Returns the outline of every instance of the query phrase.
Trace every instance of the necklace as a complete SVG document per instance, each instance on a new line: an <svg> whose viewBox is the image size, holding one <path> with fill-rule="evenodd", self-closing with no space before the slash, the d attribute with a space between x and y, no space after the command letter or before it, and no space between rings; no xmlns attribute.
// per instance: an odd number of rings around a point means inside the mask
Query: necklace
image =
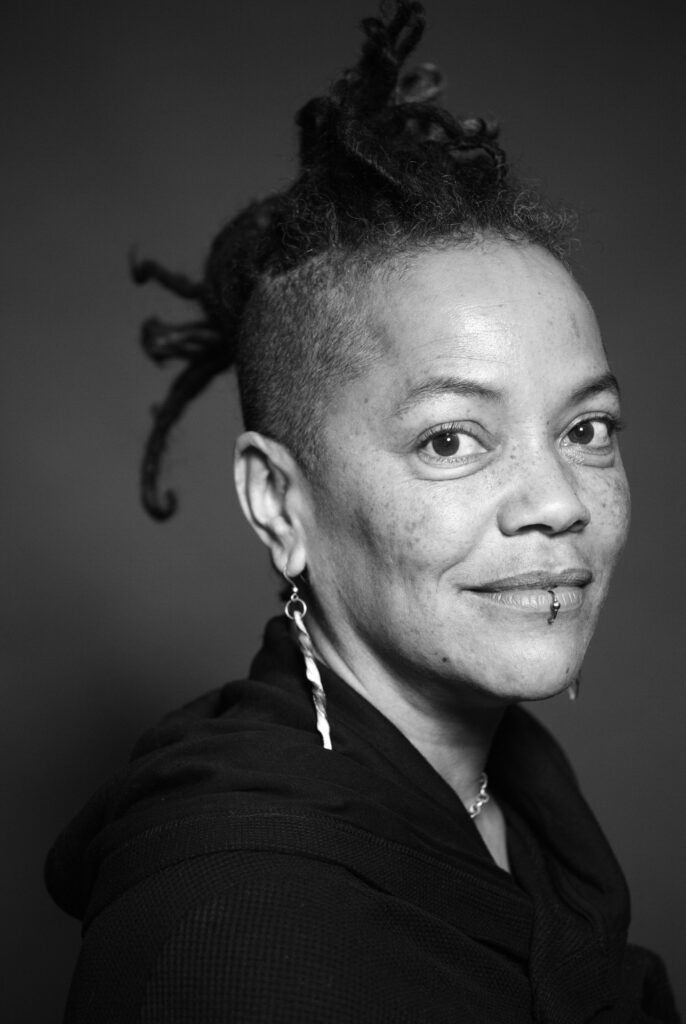
<svg viewBox="0 0 686 1024"><path fill-rule="evenodd" d="M471 819L475 818L481 811L484 805L489 802L490 798L488 791L488 778L485 772L481 774L479 781L480 787L478 794L467 806L467 810Z"/></svg>

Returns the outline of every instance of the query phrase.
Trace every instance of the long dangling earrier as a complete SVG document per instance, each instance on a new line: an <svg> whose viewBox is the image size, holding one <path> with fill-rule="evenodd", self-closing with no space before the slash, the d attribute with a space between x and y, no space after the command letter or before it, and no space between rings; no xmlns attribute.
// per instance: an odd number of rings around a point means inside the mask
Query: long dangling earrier
<svg viewBox="0 0 686 1024"><path fill-rule="evenodd" d="M326 697L321 678L316 662L311 638L303 620L307 610L307 605L299 593L298 587L284 569L283 574L292 589L284 610L286 617L295 623L299 645L305 663L306 677L311 684L312 698L316 715L316 727L322 739L323 747L328 750L332 749L330 730L326 709Z"/></svg>

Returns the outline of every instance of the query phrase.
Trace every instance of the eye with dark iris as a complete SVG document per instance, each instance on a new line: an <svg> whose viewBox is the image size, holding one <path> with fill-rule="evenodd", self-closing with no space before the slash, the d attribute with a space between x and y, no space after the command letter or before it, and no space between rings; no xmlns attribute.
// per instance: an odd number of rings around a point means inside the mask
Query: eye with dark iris
<svg viewBox="0 0 686 1024"><path fill-rule="evenodd" d="M481 431L480 426L461 423L457 424L447 423L439 424L419 438L418 444L419 454L423 461L436 466L452 467L463 466L480 460L490 449L485 441L475 435L477 430Z"/></svg>
<svg viewBox="0 0 686 1024"><path fill-rule="evenodd" d="M597 416L583 420L572 426L565 436L563 444L568 445L585 447L595 452L599 452L611 449L613 444L613 434L621 428L621 423L614 419Z"/></svg>
<svg viewBox="0 0 686 1024"><path fill-rule="evenodd" d="M576 444L587 445L593 441L596 432L593 422L589 421L584 421L571 428L568 435L571 442Z"/></svg>
<svg viewBox="0 0 686 1024"><path fill-rule="evenodd" d="M459 432L447 430L431 438L430 443L431 448L436 455L443 457L448 457L457 454L460 446Z"/></svg>

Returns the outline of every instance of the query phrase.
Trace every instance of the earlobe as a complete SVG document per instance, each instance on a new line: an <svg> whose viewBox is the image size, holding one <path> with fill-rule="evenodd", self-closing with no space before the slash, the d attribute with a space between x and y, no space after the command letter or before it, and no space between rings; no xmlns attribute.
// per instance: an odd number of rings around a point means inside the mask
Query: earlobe
<svg viewBox="0 0 686 1024"><path fill-rule="evenodd" d="M283 445L253 430L240 435L236 442L234 458L234 479L239 501L245 517L265 545L270 549L273 563L279 572L287 571L291 576L299 575L304 569L307 562L302 524L299 513L303 487L302 475L293 457Z"/></svg>

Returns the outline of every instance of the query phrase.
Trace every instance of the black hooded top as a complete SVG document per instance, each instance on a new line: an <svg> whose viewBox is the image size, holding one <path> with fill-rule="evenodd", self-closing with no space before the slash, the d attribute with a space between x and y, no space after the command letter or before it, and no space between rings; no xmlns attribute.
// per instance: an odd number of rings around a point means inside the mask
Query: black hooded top
<svg viewBox="0 0 686 1024"><path fill-rule="evenodd" d="M71 1024L278 1024L285 1021L301 1024L478 1024L678 1022L662 964L654 955L625 944L630 908L624 878L557 744L536 720L517 707L504 714L488 764L489 784L506 816L511 875L496 867L460 799L404 736L358 693L324 669L333 751L322 748L299 652L284 620L272 620L248 680L233 682L167 717L139 741L128 767L101 789L55 844L47 862L48 889L65 910L84 919L84 940L64 1019Z"/></svg>

